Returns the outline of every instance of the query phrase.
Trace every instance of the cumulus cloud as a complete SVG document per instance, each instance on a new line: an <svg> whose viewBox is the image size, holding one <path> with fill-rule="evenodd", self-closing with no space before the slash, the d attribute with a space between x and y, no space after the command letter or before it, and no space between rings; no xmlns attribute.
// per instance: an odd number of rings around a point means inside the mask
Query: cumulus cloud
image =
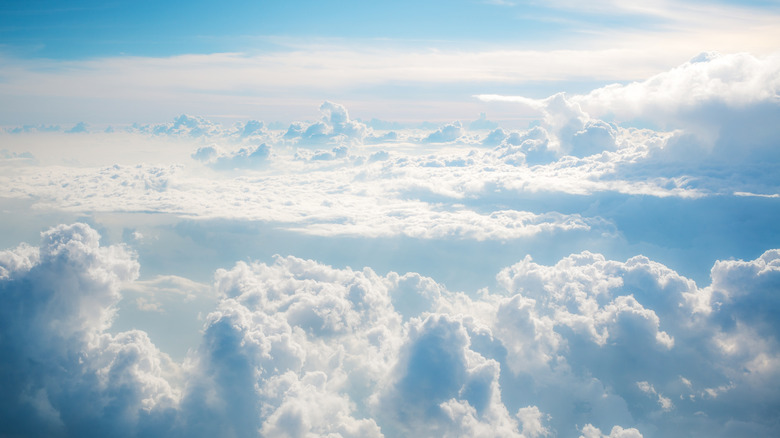
<svg viewBox="0 0 780 438"><path fill-rule="evenodd" d="M436 130L435 132L431 133L421 140L425 143L448 143L456 141L463 135L464 131L460 122L453 122L455 123L448 124Z"/></svg>
<svg viewBox="0 0 780 438"><path fill-rule="evenodd" d="M79 122L71 128L65 131L67 133L84 133L88 132L88 125L84 122Z"/></svg>
<svg viewBox="0 0 780 438"><path fill-rule="evenodd" d="M581 438L642 438L643 436L637 429L633 428L625 429L619 426L614 426L608 435L603 434L601 430L590 424L586 424L583 428Z"/></svg>
<svg viewBox="0 0 780 438"><path fill-rule="evenodd" d="M313 144L314 145L331 143L362 144L364 138L371 133L371 129L361 122L350 119L347 109L341 104L325 101L319 108L322 115L321 121L309 124L298 122L292 123L284 135L285 139L291 140L301 145Z"/></svg>
<svg viewBox="0 0 780 438"><path fill-rule="evenodd" d="M209 166L217 170L230 170L259 168L265 165L271 155L271 148L264 143L258 146L242 147L234 152L230 153L222 152L218 145L213 145L200 147L190 156L195 160L200 161Z"/></svg>
<svg viewBox="0 0 780 438"><path fill-rule="evenodd" d="M3 300L2 325L0 377L4 390L0 405L3 435L44 436L85 436L110 433L131 437L141 432L135 428L140 418L152 422L165 417L165 410L173 406L179 395L166 378L176 367L150 341L144 332L132 331L111 335L105 333L114 315L121 285L137 277L139 266L132 253L122 246L100 247L98 233L83 224L55 227L43 234L40 249L24 245L13 250L0 252L0 294Z"/></svg>
<svg viewBox="0 0 780 438"><path fill-rule="evenodd" d="M585 110L594 115L612 114L621 120L649 121L666 129L682 129L684 133L668 147L658 153L658 159L666 161L688 159L696 157L718 162L741 162L756 163L766 159L776 163L780 157L773 142L779 132L772 121L780 115L779 80L780 56L776 55L760 58L747 54L722 55L715 53L703 53L680 66L646 80L625 85L615 85L595 90L586 95L573 97Z"/></svg>
<svg viewBox="0 0 780 438"><path fill-rule="evenodd" d="M279 256L272 263L242 262L216 273L214 288L166 273L139 282L136 256L125 246L101 246L96 231L77 223L45 231L40 247L25 245L0 253L0 292L3 297L0 378L8 394L0 401L1 435L79 435L119 430L125 435L400 436L427 434L441 436L668 436L688 429L712 436L776 435L780 354L777 290L780 279L780 251L769 250L751 260L720 260L711 267L710 284L704 287L669 267L641 255L618 261L580 247L544 264L519 251L512 265L495 266L496 286L469 293L450 290L436 280L413 272L380 274L370 269L335 268L315 261ZM159 212L199 218L224 218L267 222L291 232L330 238L457 240L497 245L542 241L554 245L577 235L623 243L625 223L609 219L615 203L651 197L660 208L706 197L717 207L731 194L748 201L771 202L778 192L770 118L777 110L774 58L759 59L746 55L706 55L644 82L603 88L587 95L514 100L539 112L540 123L515 131L481 122L479 132L467 132L460 123L380 134L351 119L343 105L325 102L320 122L292 124L286 133L267 129L261 121L250 121L225 128L201 118L181 116L172 123L132 128L147 137L171 137L171 160L166 163L98 166L36 165L26 141L43 133L4 134L10 140L0 159L10 169L0 176L0 194L14 202L29 202L40 210L78 213ZM212 297L197 348L177 365L140 330L119 331L112 326L120 299L135 299L135 307L150 317L205 295ZM82 135L47 134L63 140L132 134L87 132ZM647 119L664 129L630 127L626 119ZM253 169L249 172L204 172L192 159L218 170ZM617 110L612 115L602 112L599 101Z"/></svg>
<svg viewBox="0 0 780 438"><path fill-rule="evenodd" d="M768 414L779 404L777 388L780 350L772 290L776 290L778 250L772 250L752 261L719 261L712 269L712 285L703 287L661 264L639 255L621 263L590 252L569 255L553 265L538 264L528 257L498 272L499 291L484 289L475 294L452 292L432 279L413 273L380 275L370 269L341 269L293 257L276 257L272 264L242 262L214 274L219 303L206 318L200 345L183 365L175 364L151 342L146 333L137 330L108 334L122 287L139 276L134 254L122 246L100 246L98 233L84 224L61 225L43 233L40 248L24 244L0 253L0 293L3 298L0 378L6 391L0 403L2 434L31 436L104 434L216 436L316 435L393 437L410 435L539 437L580 433L585 437L665 436L691 429L719 437L759 432L771 435L777 426ZM139 290L201 290L203 286L171 275L136 284ZM760 312L744 313L747 304Z"/></svg>
<svg viewBox="0 0 780 438"><path fill-rule="evenodd" d="M621 85L616 84L594 90L586 95L573 97L574 101L580 104L589 114L600 116L610 113L623 120L638 118L674 125L687 122L684 116L694 111L702 111L705 107L719 104L726 107L743 108L762 103L778 104L777 92L780 85L777 74L780 68L780 57L773 55L761 58L745 53L725 55L714 52L703 52L678 67L654 76L644 81Z"/></svg>
<svg viewBox="0 0 780 438"><path fill-rule="evenodd" d="M459 201L464 198L463 189L481 192L483 183L470 183L469 161L458 157L440 163L437 159L423 158L396 168L389 160L372 160L366 164L369 169L349 163L334 170L297 174L286 171L254 177L214 178L188 174L181 166L161 167L144 165L130 166L116 165L100 169L20 169L21 175L2 176L4 195L12 197L22 197L36 193L42 206L73 211L152 211L192 215L200 217L244 219L282 223L285 228L309 234L328 236L345 235L375 237L400 235L423 239L453 238L483 240L500 240L515 239L550 233L597 230L610 233L611 225L602 219L555 212L538 213L509 209L481 212L459 205L439 205L402 195L411 190L436 190ZM216 168L257 168L269 161L264 157L269 148L244 149L233 155L220 152L214 145L199 148L193 156ZM306 165L339 161L347 152L339 147L332 150L299 155L292 163L302 162ZM466 171L452 173L452 167L465 167ZM382 171L381 166L389 166L390 173ZM505 175L508 179L511 174L507 168Z"/></svg>
<svg viewBox="0 0 780 438"><path fill-rule="evenodd" d="M638 175L652 175L691 181L700 188L722 194L737 192L774 195L778 184L768 175L780 158L774 140L780 132L772 121L780 114L777 74L780 68L777 54L761 58L746 54L721 55L716 53L704 53L677 67L640 82L610 85L583 95L557 94L545 99L532 99L515 96L480 95L481 100L512 102L539 113L544 134L534 146L536 151L548 153L546 158L532 160L527 150L533 145L524 138L528 134L494 131L482 141L487 145L499 144L504 156L512 155L515 163L549 163L568 155L583 158L599 156L601 161L612 162L614 176L631 180ZM625 128L632 125L649 126L654 129Z"/></svg>
<svg viewBox="0 0 780 438"><path fill-rule="evenodd" d="M450 292L434 281L414 274L378 276L371 271L336 270L310 261L281 257L272 265L238 263L234 269L217 273L219 287L228 298L211 318L210 327L229 327L241 337L230 342L262 364L260 373L283 374L293 397L300 397L295 382L311 378L338 394L334 399L351 400L358 409L338 411L347 424L359 423L372 432L377 426L384 436L403 436L414 433L454 436L537 436L572 433L583 423L582 436L642 436L642 428L654 437L676 432L682 423L718 436L724 423L744 422L743 430L771 430L772 424L755 420L749 409L732 409L745 403L777 404L769 389L758 392L765 398L753 402L748 394L769 383L744 369L762 362L765 378L777 371L772 362L721 349L718 317L701 318L687 305L687 295L707 293L693 282L662 265L639 256L620 263L596 254L585 253L569 256L553 266L538 265L529 258L500 272L498 278L507 292L474 296ZM278 431L281 412L303 404L278 397L262 429ZM284 415L297 430L322 430L299 409ZM773 335L758 335L762 358L771 358L778 350ZM331 346L339 345L341 369L320 358L332 357ZM263 332L251 332L252 321L262 321ZM732 413L725 418L714 414L725 409ZM342 372L350 376L346 381L335 378ZM746 326L757 327L762 323L742 321ZM277 333L267 341L260 333ZM567 394L565 404L554 394ZM712 416L693 415L712 410ZM216 324L229 317L230 325ZM669 418L658 423L658 414ZM311 376L315 363L318 377ZM310 398L320 390L311 388Z"/></svg>
<svg viewBox="0 0 780 438"><path fill-rule="evenodd" d="M173 122L163 124L136 126L133 127L138 131L159 135L184 136L197 137L218 135L222 133L224 129L222 125L211 121L202 117L183 114L176 118Z"/></svg>
<svg viewBox="0 0 780 438"><path fill-rule="evenodd" d="M423 321L414 321L411 325L407 343L401 350L398 361L390 375L388 386L377 398L378 409L391 425L390 430L397 430L393 435L406 435L418 433L441 436L518 436L516 419L510 417L501 400L498 381L499 367L497 362L486 359L468 348L470 343L468 333L461 323L444 315L431 315Z"/></svg>
<svg viewBox="0 0 780 438"><path fill-rule="evenodd" d="M248 137L258 135L265 134L266 132L265 126L263 122L255 120L247 120L243 125L239 124L237 127L240 132L240 137Z"/></svg>

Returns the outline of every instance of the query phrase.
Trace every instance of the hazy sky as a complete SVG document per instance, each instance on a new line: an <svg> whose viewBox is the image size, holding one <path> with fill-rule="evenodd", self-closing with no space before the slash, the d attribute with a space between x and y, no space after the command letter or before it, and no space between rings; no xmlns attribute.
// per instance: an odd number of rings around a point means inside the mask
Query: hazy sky
<svg viewBox="0 0 780 438"><path fill-rule="evenodd" d="M309 117L311 107L329 99L348 105L357 117L399 120L434 119L438 121L471 117L487 110L494 118L517 119L518 114L505 107L475 103L474 94L516 94L540 98L562 91L583 92L608 83L639 80L677 65L702 51L773 53L780 33L776 25L780 13L776 2L641 2L624 5L619 2L517 2L507 1L387 2L244 2L68 2L6 2L0 9L1 95L5 103L0 118L7 123L126 123L130 121L156 122L184 112L216 116L224 119L251 118L289 122Z"/></svg>
<svg viewBox="0 0 780 438"><path fill-rule="evenodd" d="M498 1L338 2L4 2L0 7L0 402L0 436L406 437L690 437L776 436L780 434L780 147L780 4L776 2L534 2Z"/></svg>

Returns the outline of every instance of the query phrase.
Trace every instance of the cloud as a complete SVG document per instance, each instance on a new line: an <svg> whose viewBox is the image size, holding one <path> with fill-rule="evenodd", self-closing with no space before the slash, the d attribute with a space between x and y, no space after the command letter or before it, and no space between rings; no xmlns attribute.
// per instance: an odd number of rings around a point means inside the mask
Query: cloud
<svg viewBox="0 0 780 438"><path fill-rule="evenodd" d="M62 130L61 126L55 125L25 125L12 128L6 128L5 130L7 133L16 134L36 132L58 132Z"/></svg>
<svg viewBox="0 0 780 438"><path fill-rule="evenodd" d="M488 360L468 348L470 342L467 331L459 322L444 315L430 315L423 321L415 321L410 328L407 344L402 347L398 361L390 375L388 386L377 398L377 410L389 418L385 419L394 435L407 435L413 433L447 436L518 436L516 420L510 417L501 401L498 382L499 366L495 361Z"/></svg>
<svg viewBox="0 0 780 438"><path fill-rule="evenodd" d="M493 130L498 128L498 123L488 120L486 113L482 112L478 119L473 121L469 123L468 128L470 130Z"/></svg>
<svg viewBox="0 0 780 438"><path fill-rule="evenodd" d="M502 386L506 399L529 390L538 396L520 400L533 402L543 412L550 415L550 426L560 432L569 423L613 424L628 425L663 435L662 428L653 418L660 413L688 423L700 409L731 409L730 419L750 415L743 403L778 403L762 397L771 397L764 386L777 371L775 358L778 353L777 328L765 325L769 320L763 317L749 319L721 301L723 296L711 291L719 284L718 276L730 262L718 262L713 269L713 286L702 288L664 266L640 256L621 262L609 261L598 255L583 253L564 258L553 266L540 266L527 259L498 273L498 282L509 291L509 296L485 294L478 298L445 294L439 302L438 312L461 314L476 327L486 327L505 352L493 357L500 363L502 374L508 370L518 377L516 387ZM735 262L739 266L753 266L739 287L758 294L763 289L751 282L764 278L758 272L774 272L761 267L772 257L773 252L751 262ZM564 406L552 398L546 404L544 394L557 389L564 384L571 404ZM723 303L704 317L696 306L701 300ZM721 434L713 416L695 426ZM772 314L776 313L772 299L766 298L761 306L751 300L750 309L765 308ZM748 430L752 427L771 427L766 423L743 426ZM762 401L752 400L748 393L761 394ZM520 384L531 378L535 384ZM479 352L497 351L480 347Z"/></svg>
<svg viewBox="0 0 780 438"><path fill-rule="evenodd" d="M674 119L681 118L686 122L685 116L704 107L720 104L732 108L743 108L762 103L778 103L777 91L780 84L776 74L780 66L780 59L777 54L759 58L746 53L723 55L713 52L704 52L672 70L655 75L644 81L621 85L616 84L597 89L585 95L574 98L584 109L595 116L611 113L623 120L638 118L648 119L665 124L675 124Z"/></svg>
<svg viewBox="0 0 780 438"><path fill-rule="evenodd" d="M265 127L263 122L255 120L250 120L245 122L242 127L239 123L238 127L240 130L240 137L246 137L264 134L266 133Z"/></svg>
<svg viewBox="0 0 780 438"><path fill-rule="evenodd" d="M614 426L609 435L605 435L597 428L590 424L586 424L583 428L581 438L642 438L643 436L637 429L633 428L625 429L619 426Z"/></svg>
<svg viewBox="0 0 780 438"><path fill-rule="evenodd" d="M28 165L32 165L37 164L37 160L35 158L32 153L28 152L12 152L5 149L0 149L0 166L9 166Z"/></svg>
<svg viewBox="0 0 780 438"><path fill-rule="evenodd" d="M593 119L572 99L566 97L562 92L544 99L531 99L513 96L504 96L482 95L477 97L487 102L501 101L517 103L539 112L543 118L543 126L533 128L523 135L516 133L508 135L499 131L492 132L485 140L489 143L505 143L512 146L520 146L525 141L531 139L543 139L543 144L536 143L523 146L529 149L543 153L547 151L552 154L546 161L566 155L584 157L599 154L605 151L615 151L618 147L617 141L618 130L616 126L597 119Z"/></svg>
<svg viewBox="0 0 780 438"><path fill-rule="evenodd" d="M271 148L264 143L257 146L242 147L236 151L231 153L222 152L217 145L213 145L200 147L190 156L195 160L200 161L209 166L217 170L223 170L228 171L240 169L255 169L264 166L270 158L271 154Z"/></svg>
<svg viewBox="0 0 780 438"><path fill-rule="evenodd" d="M152 211L196 216L206 218L227 218L275 222L290 230L321 236L406 236L419 239L441 239L448 238L484 240L518 239L548 233L600 230L609 232L611 225L602 219L555 212L535 213L519 210L499 209L483 212L461 205L439 205L402 195L413 190L437 191L460 202L468 194L479 194L485 183L471 172L480 169L480 162L458 156L440 161L426 157L411 162L407 159L374 161L356 165L349 161L339 163L347 151L342 148L308 154L299 149L296 159L280 161L267 159L268 147L244 148L233 154L222 153L214 146L203 146L193 156L218 169L256 168L266 166L280 171L256 177L216 177L190 172L180 165L167 167L140 165L86 169L53 167L19 170L22 174L4 176L4 194L11 197L38 196L41 207L70 211ZM336 162L335 168L297 174L290 171L301 166L321 166ZM492 178L512 177L517 183L517 171L506 170L487 175ZM450 168L465 168L455 174Z"/></svg>
<svg viewBox="0 0 780 438"><path fill-rule="evenodd" d="M581 158L601 156L600 162L611 161L615 177L631 180L637 175L653 175L688 180L695 187L719 194L776 192L776 182L769 176L771 167L780 159L773 140L779 133L770 120L780 113L777 74L780 65L776 55L759 58L746 54L725 55L705 53L678 67L645 80L624 85L616 84L597 89L585 95L554 95L545 99L530 99L522 97L485 95L477 97L487 102L500 101L511 102L538 112L542 118L541 134L533 144L526 139L531 131L514 133L495 131L483 140L489 144L498 144L499 156L515 163L548 163L569 155ZM530 148L549 154L537 160L531 160ZM654 130L623 127L632 124L655 126ZM596 117L617 120L609 123ZM726 181L724 171L732 176Z"/></svg>
<svg viewBox="0 0 780 438"><path fill-rule="evenodd" d="M231 270L220 270L216 275L217 288L224 298L218 309L209 316L199 359L200 383L183 401L194 414L205 409L206 415L219 416L206 424L215 433L238 433L299 434L316 434L341 433L345 436L381 436L374 420L355 416L354 403L360 404L392 358L394 341L400 330L400 320L391 309L385 281L368 269L363 271L337 270L309 261L289 257L277 259L273 265L239 263ZM210 403L203 394L215 394Z"/></svg>
<svg viewBox="0 0 780 438"><path fill-rule="evenodd" d="M340 159L348 158L348 148L344 146L333 147L331 150L316 150L312 151L306 150L300 150L296 152L295 158L302 161L315 162L330 161Z"/></svg>
<svg viewBox="0 0 780 438"><path fill-rule="evenodd" d="M776 163L780 159L773 142L778 133L775 125L768 122L780 114L779 82L780 58L775 54L761 59L746 53L726 55L715 53L703 53L678 67L645 80L624 85L613 85L595 90L586 95L570 98L593 116L610 115L618 119L653 123L665 129L682 129L681 133L671 140L667 147L654 151L653 158L667 163L671 161L691 161L696 158L719 163L754 163L769 160Z"/></svg>
<svg viewBox="0 0 780 438"><path fill-rule="evenodd" d="M163 416L166 409L174 405L179 395L166 378L176 367L153 345L145 333L134 330L113 335L105 333L114 315L121 285L137 277L139 266L132 253L122 246L100 247L98 234L85 224L56 226L43 234L40 249L24 245L13 250L0 252L0 294L3 300L2 323L0 378L4 391L0 404L2 434L31 436L72 435L84 436L109 433L130 436L137 434L135 427L140 418L153 421Z"/></svg>
<svg viewBox="0 0 780 438"><path fill-rule="evenodd" d="M427 136L422 141L425 143L447 143L457 141L463 134L463 129L459 121L454 123L445 125Z"/></svg>
<svg viewBox="0 0 780 438"><path fill-rule="evenodd" d="M670 399L658 393L652 385L645 381L637 382L637 385L640 390L652 396L656 396L659 404L664 411L669 411L674 407Z"/></svg>
<svg viewBox="0 0 780 438"><path fill-rule="evenodd" d="M185 136L195 137L219 135L223 132L224 128L219 124L208 120L202 117L183 114L176 118L173 122L162 124L137 126L134 128L142 132L158 135Z"/></svg>
<svg viewBox="0 0 780 438"><path fill-rule="evenodd" d="M322 115L321 121L309 124L298 122L291 124L284 136L285 139L293 140L299 145L315 144L313 145L331 143L362 144L363 139L372 132L365 124L350 119L346 108L342 105L326 101L319 108Z"/></svg>
<svg viewBox="0 0 780 438"><path fill-rule="evenodd" d="M371 269L340 269L293 257L276 257L272 264L239 262L214 274L219 302L206 319L199 348L181 365L172 362L141 330L108 333L123 288L137 277L139 268L134 255L124 246L100 246L98 233L84 224L60 225L42 234L41 247L23 245L0 253L0 293L3 299L0 377L6 392L0 402L1 430L4 434L89 436L117 430L124 436L185 434L191 436L300 434L389 437L420 433L448 436L487 436L538 437L580 432L584 436L661 436L692 429L716 436L773 431L770 414L778 403L777 378L780 353L774 298L780 250L772 250L752 261L728 260L714 264L711 285L704 288L665 266L638 255L620 263L590 252L569 255L549 266L527 258L498 272L499 291L452 292L432 279L412 273L379 275ZM204 286L170 275L129 286L133 290L200 290Z"/></svg>
<svg viewBox="0 0 780 438"><path fill-rule="evenodd" d="M84 133L88 132L88 127L86 123L84 122L79 122L70 129L67 130L66 133Z"/></svg>

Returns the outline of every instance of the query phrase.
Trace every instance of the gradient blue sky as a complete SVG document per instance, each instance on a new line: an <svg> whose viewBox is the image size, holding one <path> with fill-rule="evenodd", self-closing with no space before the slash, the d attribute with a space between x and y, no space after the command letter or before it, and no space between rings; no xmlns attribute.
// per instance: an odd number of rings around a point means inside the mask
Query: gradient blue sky
<svg viewBox="0 0 780 438"><path fill-rule="evenodd" d="M7 49L21 56L66 59L127 55L134 56L170 56L184 53L199 54L237 51L249 53L274 49L273 37L317 39L334 38L353 40L373 40L413 46L419 44L446 47L532 45L540 47L608 27L612 29L660 29L668 20L634 11L594 7L576 7L572 11L565 3L556 8L555 2L406 1L388 2L343 1L335 2L305 1L230 1L217 3L209 1L63 2L32 1L28 2L5 2L1 11L3 41Z"/></svg>
<svg viewBox="0 0 780 438"><path fill-rule="evenodd" d="M327 38L394 42L398 44L467 48L471 46L552 48L565 44L567 49L586 42L596 35L647 32L661 34L674 30L682 24L706 26L708 18L739 12L732 19L778 13L778 3L773 1L737 1L635 2L629 6L607 0L585 4L563 1L408 1L386 2L343 1L335 2L301 1L272 2L264 1L228 1L218 3L200 0L160 2L148 1L124 2L82 1L66 3L55 1L4 2L0 10L2 42L5 49L20 56L65 59L114 56L164 56L221 52L253 52L274 49L273 37L316 39Z"/></svg>
<svg viewBox="0 0 780 438"><path fill-rule="evenodd" d="M701 51L773 53L780 33L775 25L780 15L777 2L635 2L630 5L608 1L588 2L451 1L401 2L199 2L5 2L0 8L0 95L6 103L0 110L0 122L6 125L30 123L119 123L160 121L184 112L232 119L251 118L289 122L309 117L310 108L329 98L346 104L360 118L452 120L489 112L495 119L517 118L516 109L478 104L470 96L481 94L509 94L542 98L557 92L583 93L608 83L640 80L684 62Z"/></svg>

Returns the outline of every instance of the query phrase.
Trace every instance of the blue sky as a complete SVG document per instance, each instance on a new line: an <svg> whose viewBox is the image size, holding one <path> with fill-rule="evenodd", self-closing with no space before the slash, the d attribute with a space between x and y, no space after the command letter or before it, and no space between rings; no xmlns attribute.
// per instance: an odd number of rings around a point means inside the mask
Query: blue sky
<svg viewBox="0 0 780 438"><path fill-rule="evenodd" d="M777 2L530 2L497 0L405 2L5 2L0 10L0 436L93 436L566 437L775 436L780 430L780 337L778 293L780 282L780 148L780 9Z"/></svg>
<svg viewBox="0 0 780 438"><path fill-rule="evenodd" d="M167 56L185 53L208 53L230 51L253 51L273 49L274 45L266 41L274 37L329 38L368 40L397 40L397 44L423 44L436 46L485 45L536 44L605 26L651 28L660 21L630 12L601 13L552 7L532 2L439 1L383 3L354 1L327 2L307 1L274 2L258 1L234 1L217 4L210 1L174 2L76 2L63 6L61 2L30 2L8 3L2 8L4 43L25 56L48 57L62 59L123 55L146 56Z"/></svg>
<svg viewBox="0 0 780 438"><path fill-rule="evenodd" d="M465 1L380 2L342 1L338 2L292 1L287 2L239 1L217 3L206 1L172 2L70 2L66 5L56 1L6 2L1 9L3 42L6 49L25 57L67 59L124 55L141 56L168 56L186 53L209 53L231 51L249 52L272 49L267 40L280 37L301 38L335 38L349 40L391 40L399 44L467 47L471 45L513 47L524 44L539 48L566 44L568 48L592 34L620 32L624 30L662 32L672 29L677 21L696 24L697 18L686 14L686 10L720 14L730 8L753 14L777 13L777 2L685 2L639 3L633 6L604 2L579 5L570 2L496 1Z"/></svg>
<svg viewBox="0 0 780 438"><path fill-rule="evenodd" d="M543 98L558 92L582 93L610 83L641 80L682 63L702 51L774 53L776 35L777 4L683 3L668 2L627 5L599 2L585 6L564 2L487 2L466 1L413 3L307 2L178 3L174 2L70 4L6 3L2 8L0 55L4 58L0 94L7 103L0 117L5 125L32 123L150 123L188 113L217 116L231 120L251 118L289 122L310 117L312 107L328 99L348 104L356 118L453 120L490 112L494 119L518 118L516 109L478 104L471 96L482 94L506 94Z"/></svg>

